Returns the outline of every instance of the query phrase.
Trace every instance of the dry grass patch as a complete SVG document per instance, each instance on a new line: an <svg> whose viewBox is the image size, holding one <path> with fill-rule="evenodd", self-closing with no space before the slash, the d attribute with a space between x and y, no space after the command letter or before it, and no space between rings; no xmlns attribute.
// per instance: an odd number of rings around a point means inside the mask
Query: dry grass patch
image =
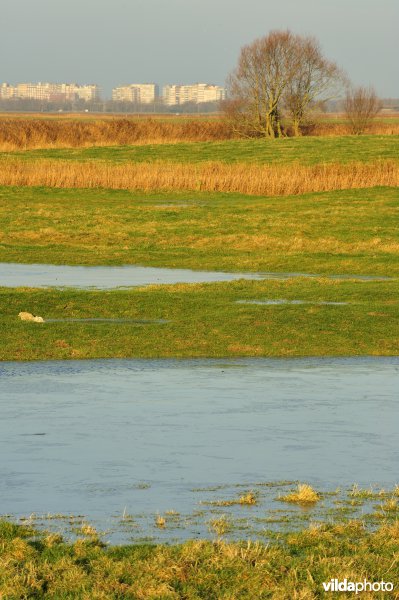
<svg viewBox="0 0 399 600"><path fill-rule="evenodd" d="M393 239L389 240L383 240L378 237L363 241L351 242L345 242L339 239L333 238L326 238L310 239L305 235L294 235L284 239L267 235L262 235L255 233L252 235L238 233L235 235L228 234L203 237L198 237L192 236L191 239L187 239L187 246L191 248L224 248L228 246L231 249L242 251L247 251L250 249L271 249L284 252L286 254L294 254L300 252L318 252L322 247L324 252L339 254L345 253L362 252L373 250L380 252L397 254L399 251L399 242ZM172 236L171 243L176 243L178 240L176 236Z"/></svg>

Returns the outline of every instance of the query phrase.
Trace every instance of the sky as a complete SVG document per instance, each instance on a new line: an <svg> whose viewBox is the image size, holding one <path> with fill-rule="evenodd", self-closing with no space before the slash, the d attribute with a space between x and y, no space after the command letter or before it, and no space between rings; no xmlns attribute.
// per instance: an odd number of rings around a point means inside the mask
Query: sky
<svg viewBox="0 0 399 600"><path fill-rule="evenodd" d="M128 83L156 82L160 84L205 82L223 85L228 74L236 65L240 48L274 29L290 29L295 33L315 36L320 42L325 56L339 63L355 85L373 85L381 97L399 97L399 34L399 0L0 0L0 82L52 81L57 82L98 83L103 89L105 97L110 95L112 87Z"/></svg>

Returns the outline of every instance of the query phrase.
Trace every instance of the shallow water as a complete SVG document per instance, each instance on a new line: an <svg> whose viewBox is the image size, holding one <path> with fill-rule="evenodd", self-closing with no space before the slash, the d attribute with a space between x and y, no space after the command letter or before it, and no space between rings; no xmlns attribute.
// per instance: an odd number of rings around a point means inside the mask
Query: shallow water
<svg viewBox="0 0 399 600"><path fill-rule="evenodd" d="M306 481L323 490L352 484L394 486L398 481L399 449L397 427L399 420L399 358L352 358L348 359L321 359L141 360L60 361L29 363L0 363L0 476L1 512L16 515L56 513L84 515L101 528L112 528L114 541L125 541L135 535L110 522L125 512L141 516L140 534L162 539L171 534L152 531L154 514L172 509L188 515L199 503L216 497L213 491L193 492L194 488L279 481L284 479ZM173 533L178 539L195 536L204 531L204 525L188 520L183 534L179 529Z"/></svg>
<svg viewBox="0 0 399 600"><path fill-rule="evenodd" d="M185 269L170 269L125 265L127 266L91 267L79 266L0 263L0 286L9 287L71 287L85 289L89 288L108 289L159 284L194 283L229 281L240 279L262 279L260 275L253 273L231 273L204 271L193 271Z"/></svg>
<svg viewBox="0 0 399 600"><path fill-rule="evenodd" d="M108 289L156 284L199 283L225 281L231 281L241 279L253 280L270 279L284 280L293 277L319 277L323 275L300 273L235 273L204 271L194 271L186 269L173 269L148 267L128 265L124 266L103 266L95 267L60 265L37 264L0 263L0 286L9 287L72 287L84 289L91 288ZM355 275L336 275L322 276L336 279L383 280L390 278Z"/></svg>
<svg viewBox="0 0 399 600"><path fill-rule="evenodd" d="M113 323L133 323L138 325L157 324L165 324L170 321L162 319L152 320L143 320L123 318L75 318L53 319L51 318L44 321L46 323L96 323L100 322Z"/></svg>
<svg viewBox="0 0 399 600"><path fill-rule="evenodd" d="M345 306L349 304L348 302L320 301L322 302L310 301L299 300L277 299L265 299L261 300L239 300L235 303L242 304L265 305L298 305L309 304L321 306Z"/></svg>

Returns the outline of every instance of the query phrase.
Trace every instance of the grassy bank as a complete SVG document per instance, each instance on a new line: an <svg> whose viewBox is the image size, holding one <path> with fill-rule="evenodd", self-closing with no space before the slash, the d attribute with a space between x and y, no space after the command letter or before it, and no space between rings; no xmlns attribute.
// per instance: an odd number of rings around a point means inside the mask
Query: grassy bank
<svg viewBox="0 0 399 600"><path fill-rule="evenodd" d="M53 189L21 187L14 188L2 187L0 191L0 261L30 263L35 262L65 264L132 264L212 270L255 271L292 271L322 273L375 274L393 276L399 273L397 228L398 190L387 188L342 191L281 198L243 197L236 194L176 193L133 193L126 191Z"/></svg>
<svg viewBox="0 0 399 600"><path fill-rule="evenodd" d="M399 340L398 281L361 282L328 280L290 279L286 281L242 281L218 284L154 286L126 291L101 292L68 290L1 289L0 298L2 309L0 320L1 339L0 360L23 360L149 357L309 356L399 355ZM26 311L57 321L40 324L23 322L18 319L19 311ZM267 299L302 300L304 304L267 305L239 303L240 300L252 301ZM78 322L88 318L111 318L110 322ZM343 302L348 304L330 305L322 302ZM141 323L162 319L167 323ZM111 322L120 318L123 322Z"/></svg>
<svg viewBox="0 0 399 600"><path fill-rule="evenodd" d="M24 598L91 599L116 599L120 598L176 600L180 598L200 600L271 598L277 600L303 600L327 597L353 598L353 593L325 594L321 583L337 578L341 581L346 577L349 581L392 582L396 585L396 563L399 550L399 522L383 523L374 531L367 530L362 522L357 520L339 524L312 526L297 533L282 535L268 545L248 542L236 543L196 541L174 546L156 545L105 547L95 535L88 535L68 544L57 534L40 534L30 527L0 522L0 593L8 600ZM379 598L399 598L398 591L377 594ZM376 592L364 592L361 597L369 599L377 597Z"/></svg>

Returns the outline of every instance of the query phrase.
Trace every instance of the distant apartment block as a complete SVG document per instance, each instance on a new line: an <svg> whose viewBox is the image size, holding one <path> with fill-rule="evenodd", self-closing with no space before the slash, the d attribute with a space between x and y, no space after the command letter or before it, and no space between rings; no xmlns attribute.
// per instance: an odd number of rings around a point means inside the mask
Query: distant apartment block
<svg viewBox="0 0 399 600"><path fill-rule="evenodd" d="M12 98L59 102L70 101L83 100L87 102L98 100L100 96L100 90L99 86L95 84L81 85L74 83L57 83L40 82L36 83L19 83L14 86L7 83L0 84L0 99L10 99Z"/></svg>
<svg viewBox="0 0 399 600"><path fill-rule="evenodd" d="M141 104L149 104L154 102L159 97L159 88L157 84L151 83L147 83L143 84L131 84L117 87L112 90L112 100L115 101L131 102Z"/></svg>
<svg viewBox="0 0 399 600"><path fill-rule="evenodd" d="M1 84L0 85L0 99L10 99L14 97L15 92L15 88L9 84L7 83L3 83Z"/></svg>
<svg viewBox="0 0 399 600"><path fill-rule="evenodd" d="M186 85L174 85L176 84L166 85L163 89L163 99L165 104L170 106L183 104L188 102L197 103L218 102L225 99L226 93L223 87L215 85L203 83L196 83L198 84Z"/></svg>

